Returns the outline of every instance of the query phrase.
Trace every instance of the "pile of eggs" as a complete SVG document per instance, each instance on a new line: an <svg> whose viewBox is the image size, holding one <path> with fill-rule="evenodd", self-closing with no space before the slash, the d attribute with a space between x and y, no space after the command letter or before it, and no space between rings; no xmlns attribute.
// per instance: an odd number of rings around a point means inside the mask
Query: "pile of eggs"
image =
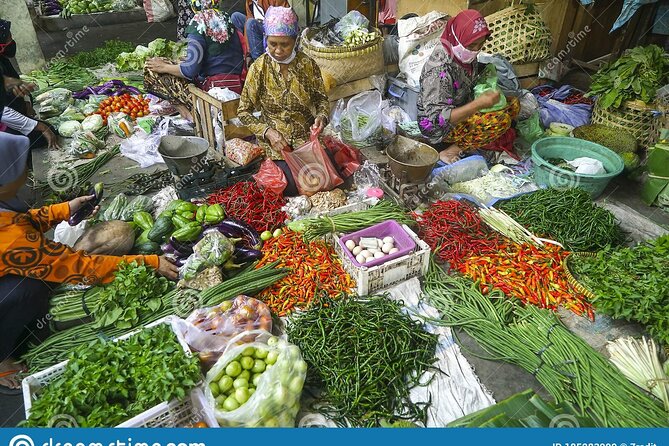
<svg viewBox="0 0 669 446"><path fill-rule="evenodd" d="M345 241L346 248L351 252L359 264L363 264L371 262L389 255L394 254L400 250L395 247L395 241L392 237L388 236L381 239L372 237L361 237L360 242L357 243L352 240Z"/></svg>

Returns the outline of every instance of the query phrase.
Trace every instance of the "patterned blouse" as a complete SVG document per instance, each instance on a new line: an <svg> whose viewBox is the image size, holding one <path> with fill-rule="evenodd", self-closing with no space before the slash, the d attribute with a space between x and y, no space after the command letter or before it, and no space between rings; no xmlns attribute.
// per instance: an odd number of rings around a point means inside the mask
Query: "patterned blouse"
<svg viewBox="0 0 669 446"><path fill-rule="evenodd" d="M268 129L273 128L283 135L288 144L295 148L309 140L310 128L316 117L320 116L328 118L329 114L329 103L319 67L313 60L302 52L298 52L294 61L289 65L287 78L280 74L280 66L265 53L250 66L238 108L238 117L257 137L267 156L273 159L282 159L281 154L272 149L264 135ZM256 118L253 114L254 110L260 112L261 116Z"/></svg>
<svg viewBox="0 0 669 446"><path fill-rule="evenodd" d="M420 81L421 88L417 103L419 128L424 136L428 137L433 144L441 142L453 128L450 122L451 111L455 108L462 106L473 100L473 89L481 67L478 63L474 64L473 74L470 74L447 53L443 45L437 45L422 70Z"/></svg>

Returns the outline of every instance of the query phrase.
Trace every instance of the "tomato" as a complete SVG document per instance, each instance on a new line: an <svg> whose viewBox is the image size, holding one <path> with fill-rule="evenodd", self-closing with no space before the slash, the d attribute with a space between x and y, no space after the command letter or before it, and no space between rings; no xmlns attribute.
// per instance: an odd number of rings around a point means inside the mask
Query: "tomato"
<svg viewBox="0 0 669 446"><path fill-rule="evenodd" d="M232 377L236 377L237 376L241 373L242 369L240 363L236 361L232 361L226 366L225 370L226 374Z"/></svg>
<svg viewBox="0 0 669 446"><path fill-rule="evenodd" d="M243 356L240 361L242 368L246 370L250 370L253 368L254 364L254 360L253 358L248 356Z"/></svg>

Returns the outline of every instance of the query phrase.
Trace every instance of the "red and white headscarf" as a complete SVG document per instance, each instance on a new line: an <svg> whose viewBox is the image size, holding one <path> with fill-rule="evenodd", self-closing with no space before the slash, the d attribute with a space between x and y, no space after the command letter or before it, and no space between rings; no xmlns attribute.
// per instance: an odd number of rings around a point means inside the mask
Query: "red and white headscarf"
<svg viewBox="0 0 669 446"><path fill-rule="evenodd" d="M448 53L452 55L452 47L457 46L459 41L465 47L471 44L482 37L486 37L491 34L486 21L482 14L478 11L469 9L471 10L464 10L449 20L441 37L441 41ZM459 63L471 73L471 64L461 64L458 59L453 58Z"/></svg>

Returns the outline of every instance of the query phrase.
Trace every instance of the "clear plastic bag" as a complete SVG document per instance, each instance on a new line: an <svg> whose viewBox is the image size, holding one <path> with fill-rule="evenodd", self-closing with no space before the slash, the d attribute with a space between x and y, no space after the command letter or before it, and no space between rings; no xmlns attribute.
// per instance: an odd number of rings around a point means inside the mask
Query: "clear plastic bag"
<svg viewBox="0 0 669 446"><path fill-rule="evenodd" d="M332 112L331 119L330 119L332 127L338 132L340 131L341 127L341 121L342 117L346 110L346 104L344 99L339 99L336 104Z"/></svg>
<svg viewBox="0 0 669 446"><path fill-rule="evenodd" d="M351 98L347 105L346 114L350 121L352 138L357 141L362 141L368 138L381 127L382 117L381 111L382 97L378 90L363 92Z"/></svg>
<svg viewBox="0 0 669 446"><path fill-rule="evenodd" d="M359 169L353 175L355 185L356 185L358 194L360 198L366 198L367 190L371 188L378 188L381 180L379 169L377 165L366 160L365 160Z"/></svg>
<svg viewBox="0 0 669 446"><path fill-rule="evenodd" d="M338 174L332 163L319 142L317 135L312 134L311 141L292 151L284 150L282 154L295 180L298 190L300 194L310 196L321 191L329 191L342 184L344 181Z"/></svg>
<svg viewBox="0 0 669 446"><path fill-rule="evenodd" d="M229 239L219 232L216 228L206 230L201 240L196 243L193 248L194 253L188 258L180 270L180 278L188 280L195 278L198 272L205 268L213 266L221 266L230 260L234 252L234 240Z"/></svg>
<svg viewBox="0 0 669 446"><path fill-rule="evenodd" d="M249 163L263 154L263 149L256 145L238 138L234 138L227 141L225 145L225 156L237 164L244 166L249 164Z"/></svg>
<svg viewBox="0 0 669 446"><path fill-rule="evenodd" d="M253 177L258 185L262 188L269 190L276 195L282 195L288 184L287 179L283 171L279 168L275 162L270 159L266 159L262 163L258 172Z"/></svg>
<svg viewBox="0 0 669 446"><path fill-rule="evenodd" d="M397 128L398 124L400 124L412 121L411 117L399 106L391 106L383 108L382 113L382 126L393 134L397 134Z"/></svg>
<svg viewBox="0 0 669 446"><path fill-rule="evenodd" d="M216 418L222 427L294 427L296 418L300 408L299 404L307 369L307 365L298 347L276 337L265 331L257 330L242 332L231 340L223 355L207 374L205 392L208 401L214 409ZM258 373L253 373L247 381L254 390L249 398L247 388L240 385L239 377L243 368L241 362L244 357L252 358ZM233 382L237 382L236 389Z"/></svg>
<svg viewBox="0 0 669 446"><path fill-rule="evenodd" d="M363 30L367 31L369 27L369 21L363 14L356 10L353 10L340 19L338 23L334 27L335 32L339 34L342 39L346 39L349 34L357 30Z"/></svg>
<svg viewBox="0 0 669 446"><path fill-rule="evenodd" d="M428 181L427 185L432 197L439 197L450 190L449 185L470 181L486 175L489 171L486 161L482 156L474 155L460 160L454 163L433 169Z"/></svg>
<svg viewBox="0 0 669 446"><path fill-rule="evenodd" d="M107 221L122 220L124 211L128 204L127 196L123 193L119 193L111 202L100 215L99 219L103 221Z"/></svg>
<svg viewBox="0 0 669 446"><path fill-rule="evenodd" d="M270 308L261 301L251 297L240 295L233 300L225 301L217 306L195 310L186 320L179 320L179 326L186 342L193 350L201 353L200 360L206 359L206 365L213 366L223 353L231 340L241 332L255 330L264 330L271 333L272 327L272 320Z"/></svg>

